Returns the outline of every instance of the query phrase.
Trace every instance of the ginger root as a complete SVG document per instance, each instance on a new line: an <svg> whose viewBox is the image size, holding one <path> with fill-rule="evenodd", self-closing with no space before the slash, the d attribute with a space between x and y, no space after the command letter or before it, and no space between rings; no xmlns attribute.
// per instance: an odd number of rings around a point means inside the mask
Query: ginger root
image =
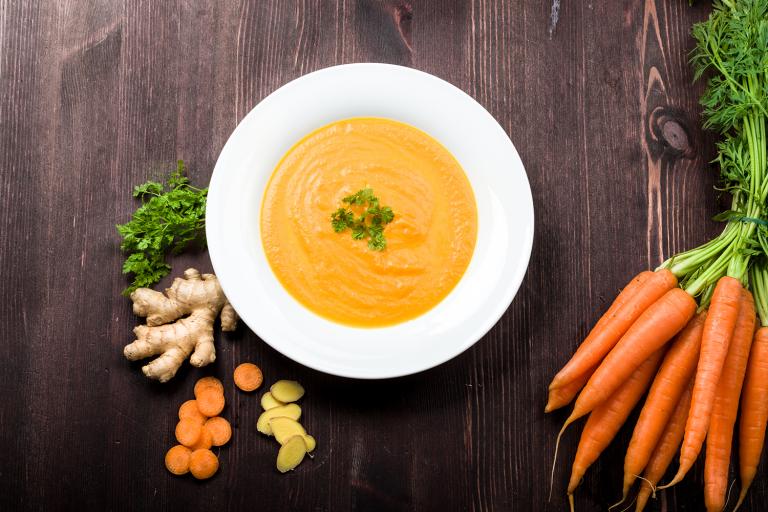
<svg viewBox="0 0 768 512"><path fill-rule="evenodd" d="M200 274L194 267L184 271L184 278L176 278L170 288L165 290L165 294L148 288L140 288L131 293L130 297L133 302L133 313L146 318L146 325L139 325L134 330L137 339L125 347L124 354L127 359L133 361L160 354L157 358L142 368L144 375L165 383L173 377L185 359L189 358L193 366L202 367L215 361L215 350L213 340L213 323L218 315L221 319L221 331L232 331L236 328L237 314L227 300L216 277L212 274Z"/></svg>

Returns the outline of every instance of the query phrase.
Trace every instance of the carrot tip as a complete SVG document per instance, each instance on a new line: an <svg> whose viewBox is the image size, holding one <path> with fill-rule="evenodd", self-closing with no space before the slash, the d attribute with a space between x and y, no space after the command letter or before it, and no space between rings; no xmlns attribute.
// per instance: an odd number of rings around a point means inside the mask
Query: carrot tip
<svg viewBox="0 0 768 512"><path fill-rule="evenodd" d="M735 479L734 479L728 489L725 502L723 506L723 509L725 509L730 498L731 492L736 481Z"/></svg>
<svg viewBox="0 0 768 512"><path fill-rule="evenodd" d="M682 479L676 476L674 479L667 484L656 487L656 490L663 490L673 486L681 481ZM655 491L653 492L654 496L655 496Z"/></svg>
<svg viewBox="0 0 768 512"><path fill-rule="evenodd" d="M631 501L628 506L621 510L620 512L625 512L628 510L636 503L637 499L638 498L636 498Z"/></svg>
<svg viewBox="0 0 768 512"><path fill-rule="evenodd" d="M741 493L737 502L732 512L736 512L740 507L744 501L746 496L746 489L743 489Z"/></svg>
<svg viewBox="0 0 768 512"><path fill-rule="evenodd" d="M569 502L570 512L574 512L575 511L574 500L573 494L568 494L568 498Z"/></svg>
<svg viewBox="0 0 768 512"><path fill-rule="evenodd" d="M571 415L565 422L559 433L557 437L552 468L551 473L549 494L548 499L550 503L552 495L554 482L554 475L559 447L562 435L566 429L574 420L573 415Z"/></svg>

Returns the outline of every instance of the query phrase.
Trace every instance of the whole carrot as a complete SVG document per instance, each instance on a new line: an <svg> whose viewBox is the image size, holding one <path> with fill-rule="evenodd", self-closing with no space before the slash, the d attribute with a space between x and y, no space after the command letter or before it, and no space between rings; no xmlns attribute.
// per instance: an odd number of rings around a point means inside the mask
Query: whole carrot
<svg viewBox="0 0 768 512"><path fill-rule="evenodd" d="M702 344L694 384L691 407L687 421L683 443L681 448L679 469L671 482L659 488L665 488L680 482L693 465L701 449L708 430L717 387L739 313L743 288L739 280L728 276L719 279L713 293L702 336Z"/></svg>
<svg viewBox="0 0 768 512"><path fill-rule="evenodd" d="M696 303L692 297L680 288L674 288L667 292L641 315L606 357L589 380L575 402L574 408L564 427L590 412L616 391L643 362L681 331L694 315L696 310Z"/></svg>
<svg viewBox="0 0 768 512"><path fill-rule="evenodd" d="M739 430L739 455L741 490L735 510L739 508L746 496L749 488L755 476L764 445L766 428L768 421L768 327L761 327L755 334L749 358L741 401L741 412Z"/></svg>
<svg viewBox="0 0 768 512"><path fill-rule="evenodd" d="M549 392L548 402L545 407L545 414L569 404L573 399L581 390L592 375L597 367L596 365L583 374L564 386L552 389Z"/></svg>
<svg viewBox="0 0 768 512"><path fill-rule="evenodd" d="M645 469L645 473L636 500L636 512L642 512L651 494L655 492L654 487L661 479L677 453L684 435L686 421L691 401L693 382L693 378L691 378L679 400L672 415L669 420L660 439L651 456Z"/></svg>
<svg viewBox="0 0 768 512"><path fill-rule="evenodd" d="M677 284L677 278L669 271L664 269L656 272L646 271L640 273L630 282L618 296L610 308L600 319L566 365L558 372L549 386L550 390L567 385L581 376L591 368L598 365L605 356L616 344L643 312Z"/></svg>
<svg viewBox="0 0 768 512"><path fill-rule="evenodd" d="M704 477L704 488L705 504L708 512L720 512L725 506L726 493L734 425L736 420L738 405L754 332L756 319L753 299L751 293L742 289L742 299L733 335L717 386L706 444L706 451Z"/></svg>
<svg viewBox="0 0 768 512"><path fill-rule="evenodd" d="M557 437L550 482L550 497L553 488L554 474L560 440L564 432L571 423L589 413L602 403L619 388L644 361L661 348L680 331L681 331L694 315L697 307L694 299L680 288L673 288L667 292L644 312L640 316L603 361L589 380L577 399L571 414L565 422Z"/></svg>
<svg viewBox="0 0 768 512"><path fill-rule="evenodd" d="M694 317L677 337L667 353L651 387L635 427L626 453L624 467L624 481L621 502L626 499L629 489L637 476L643 471L655 448L688 383L692 381L699 355L706 313L702 312Z"/></svg>
<svg viewBox="0 0 768 512"><path fill-rule="evenodd" d="M664 352L662 347L638 367L620 387L603 403L592 411L583 429L573 464L568 489L569 501L572 505L572 495L590 465L594 462L613 439L630 414L634 407L648 388L659 366Z"/></svg>

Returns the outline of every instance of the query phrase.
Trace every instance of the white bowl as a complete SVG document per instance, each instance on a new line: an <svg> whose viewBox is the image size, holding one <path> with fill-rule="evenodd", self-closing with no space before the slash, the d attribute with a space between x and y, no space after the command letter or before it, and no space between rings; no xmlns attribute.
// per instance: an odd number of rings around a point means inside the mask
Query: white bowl
<svg viewBox="0 0 768 512"><path fill-rule="evenodd" d="M370 379L403 376L434 367L460 354L486 334L508 308L524 277L531 251L534 228L533 200L524 167L512 142L491 115L471 97L449 83L425 73L400 66L367 63L330 67L301 77L276 90L251 110L230 136L217 161L210 184L206 215L206 232L212 265L228 298L245 323L268 344L286 356L309 367L335 375ZM478 208L478 240L467 271L453 291L433 309L410 321L384 328L355 328L333 323L309 311L288 294L271 271L260 238L260 207L268 179L284 153L303 136L317 128L337 120L360 116L384 117L404 122L423 130L443 144L460 162L473 188Z"/></svg>

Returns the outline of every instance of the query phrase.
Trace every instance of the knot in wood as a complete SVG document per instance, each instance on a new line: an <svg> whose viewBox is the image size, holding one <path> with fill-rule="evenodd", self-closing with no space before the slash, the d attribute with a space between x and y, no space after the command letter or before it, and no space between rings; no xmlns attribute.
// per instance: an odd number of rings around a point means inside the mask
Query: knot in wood
<svg viewBox="0 0 768 512"><path fill-rule="evenodd" d="M667 107L658 107L652 112L650 120L650 129L653 139L663 147L663 152L671 156L687 158L692 158L694 154L694 150L685 119L681 112L675 110Z"/></svg>

